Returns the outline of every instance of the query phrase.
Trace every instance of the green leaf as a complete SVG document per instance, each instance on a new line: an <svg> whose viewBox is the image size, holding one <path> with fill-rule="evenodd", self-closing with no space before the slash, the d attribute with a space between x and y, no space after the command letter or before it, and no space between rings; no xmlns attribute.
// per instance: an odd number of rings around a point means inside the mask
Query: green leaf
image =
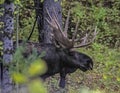
<svg viewBox="0 0 120 93"><path fill-rule="evenodd" d="M43 2L45 0L40 0L40 2Z"/></svg>
<svg viewBox="0 0 120 93"><path fill-rule="evenodd" d="M4 0L0 0L0 4L3 4L4 2Z"/></svg>
<svg viewBox="0 0 120 93"><path fill-rule="evenodd" d="M30 66L28 71L30 75L31 76L40 75L46 72L47 68L46 64L43 60L39 59L37 60L30 65L32 66Z"/></svg>
<svg viewBox="0 0 120 93"><path fill-rule="evenodd" d="M44 87L43 83L39 80L34 80L28 84L29 92L30 93L47 93L47 89Z"/></svg>
<svg viewBox="0 0 120 93"><path fill-rule="evenodd" d="M58 0L53 0L56 2L58 2Z"/></svg>
<svg viewBox="0 0 120 93"><path fill-rule="evenodd" d="M20 84L21 83L25 83L27 81L27 77L24 75L20 73L15 72L12 74L12 78L15 82Z"/></svg>

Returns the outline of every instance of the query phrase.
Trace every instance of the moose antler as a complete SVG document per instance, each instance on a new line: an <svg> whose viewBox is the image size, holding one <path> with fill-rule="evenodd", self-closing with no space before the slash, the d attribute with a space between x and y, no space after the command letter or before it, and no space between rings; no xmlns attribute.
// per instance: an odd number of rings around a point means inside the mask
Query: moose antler
<svg viewBox="0 0 120 93"><path fill-rule="evenodd" d="M53 17L50 15L48 10L46 8L46 11L50 19L51 20L46 19L46 20L48 23L53 29L53 33L54 37L59 44L60 42L60 45L64 46L66 48L77 48L86 46L91 44L94 40L96 37L97 33L96 29L97 31L97 27L95 27L95 30L93 34L93 38L90 40L88 40L90 34L86 34L81 40L82 41L79 45L75 45L75 44L77 41L75 39L77 34L79 22L79 19L78 21L75 28L75 32L73 34L72 39L69 39L67 33L69 21L70 15L70 10L68 13L67 19L66 20L64 32L62 29L58 21L57 22L58 17L57 19L57 13L56 15L55 9L53 9L54 13Z"/></svg>
<svg viewBox="0 0 120 93"><path fill-rule="evenodd" d="M96 26L94 31L93 34L92 39L88 41L88 39L90 35L90 33L88 34L87 32L85 35L81 40L82 42L78 45L74 46L74 48L84 47L90 45L95 39L98 33L97 30L97 26Z"/></svg>
<svg viewBox="0 0 120 93"><path fill-rule="evenodd" d="M73 47L72 42L67 38L63 32L61 27L58 22L57 19L56 13L54 11L55 14L52 19L52 17L51 17L47 9L46 10L46 11L51 21L50 22L47 18L46 20L53 29L53 33L56 40L63 46L69 48ZM64 42L63 43L63 41L64 41Z"/></svg>

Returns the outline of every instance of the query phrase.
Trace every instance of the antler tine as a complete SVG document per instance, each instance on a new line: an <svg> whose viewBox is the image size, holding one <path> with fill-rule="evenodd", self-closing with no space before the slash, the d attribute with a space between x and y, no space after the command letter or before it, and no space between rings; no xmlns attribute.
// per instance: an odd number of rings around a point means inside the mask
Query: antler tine
<svg viewBox="0 0 120 93"><path fill-rule="evenodd" d="M48 23L55 29L59 29L62 35L63 34L64 36L62 29L59 24L57 20L57 16L54 8L53 8L55 16L54 14L53 19L51 16L47 8L46 9L47 13L51 21L51 22L46 18L45 18Z"/></svg>
<svg viewBox="0 0 120 93"><path fill-rule="evenodd" d="M95 28L95 31L94 31L92 40L88 42L86 42L89 35L87 33L86 35L83 39L83 42L82 43L78 45L73 47L73 48L77 48L87 46L91 44L95 39L97 34L98 34L97 29L97 25Z"/></svg>
<svg viewBox="0 0 120 93"><path fill-rule="evenodd" d="M76 24L75 31L73 34L72 40L73 46L75 42L75 38L77 34L78 31L79 19Z"/></svg>
<svg viewBox="0 0 120 93"><path fill-rule="evenodd" d="M58 20L57 15L55 11L55 8L53 6L53 10L55 15L53 17L55 18L53 18L59 29L61 33L65 36L60 25L57 20Z"/></svg>
<svg viewBox="0 0 120 93"><path fill-rule="evenodd" d="M65 23L64 34L67 38L68 36L67 34L69 22L70 14L70 9L68 12L67 18Z"/></svg>
<svg viewBox="0 0 120 93"><path fill-rule="evenodd" d="M47 8L46 7L46 11L51 21L51 23L46 17L45 19L48 23L49 24L54 28L57 29L58 28L54 20L51 16Z"/></svg>
<svg viewBox="0 0 120 93"><path fill-rule="evenodd" d="M83 42L82 40L81 44L85 44L86 41L87 43L87 39L89 35L88 34L87 32L85 35L86 36L82 38Z"/></svg>
<svg viewBox="0 0 120 93"><path fill-rule="evenodd" d="M50 19L51 21L52 19L52 18L47 8L46 7L46 11Z"/></svg>

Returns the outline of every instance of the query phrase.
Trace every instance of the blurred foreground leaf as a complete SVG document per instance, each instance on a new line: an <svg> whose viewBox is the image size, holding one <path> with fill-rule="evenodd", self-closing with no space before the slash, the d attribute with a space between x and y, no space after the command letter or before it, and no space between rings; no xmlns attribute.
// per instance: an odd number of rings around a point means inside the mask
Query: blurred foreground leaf
<svg viewBox="0 0 120 93"><path fill-rule="evenodd" d="M43 60L39 59L37 60L32 63L31 64L28 71L29 71L30 76L40 75L44 74L47 70L47 68L46 64Z"/></svg>
<svg viewBox="0 0 120 93"><path fill-rule="evenodd" d="M40 80L34 80L28 84L29 93L47 93L47 91L43 84Z"/></svg>
<svg viewBox="0 0 120 93"><path fill-rule="evenodd" d="M15 72L12 74L12 78L15 82L20 84L21 83L25 83L27 81L27 77L25 75Z"/></svg>

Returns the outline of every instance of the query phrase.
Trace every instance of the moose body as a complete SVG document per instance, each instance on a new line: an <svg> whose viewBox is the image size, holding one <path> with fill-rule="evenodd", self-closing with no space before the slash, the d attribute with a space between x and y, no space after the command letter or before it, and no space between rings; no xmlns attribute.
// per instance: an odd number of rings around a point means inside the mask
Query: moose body
<svg viewBox="0 0 120 93"><path fill-rule="evenodd" d="M42 57L43 61L44 59L46 63L48 68L47 72L44 75L40 76L44 79L48 77L57 74L55 73L59 73L60 75L60 81L59 86L63 88L65 87L65 78L68 73L72 73L79 69L83 71L92 70L93 66L93 62L91 58L85 54L77 52L77 51L72 50L73 48L77 48L86 46L91 44L94 40L97 34L96 29L98 28L96 27L94 32L92 36L93 37L92 39L90 33L86 34L85 36L80 39L77 39L77 30L79 23L79 21L77 22L74 33L73 34L72 38L69 38L67 29L68 31L68 26L69 22L70 12L68 12L68 15L66 20L64 32L62 29L58 21L57 20L57 14L55 13L55 9L53 9L54 13L54 15L52 16L50 15L48 10L46 8L46 13L48 14L49 18L47 19L46 20L50 26L52 30L53 30L51 34L53 42L51 43L53 44L45 44L43 41L43 44L37 43L33 43L27 42L27 49L23 55L26 57L27 56L31 53L33 48L37 48L36 49L39 56L44 50L46 52L45 56ZM90 40L87 39L90 37Z"/></svg>
<svg viewBox="0 0 120 93"><path fill-rule="evenodd" d="M72 73L76 71L78 69L79 69L85 72L85 71L90 70L92 70L93 66L93 62L92 59L88 56L82 53L80 53L76 51L71 51L66 49L58 48L52 44L47 44L31 43L27 43L27 47L26 52L25 50L23 54L25 58L26 57L28 56L32 53L32 49L35 48L37 51L38 57L44 50L45 54L42 58L46 63L48 68L47 72L41 76L41 78L46 79L46 78L56 74L59 73L60 75L60 81L59 86L63 88L65 87L65 78L68 73Z"/></svg>

